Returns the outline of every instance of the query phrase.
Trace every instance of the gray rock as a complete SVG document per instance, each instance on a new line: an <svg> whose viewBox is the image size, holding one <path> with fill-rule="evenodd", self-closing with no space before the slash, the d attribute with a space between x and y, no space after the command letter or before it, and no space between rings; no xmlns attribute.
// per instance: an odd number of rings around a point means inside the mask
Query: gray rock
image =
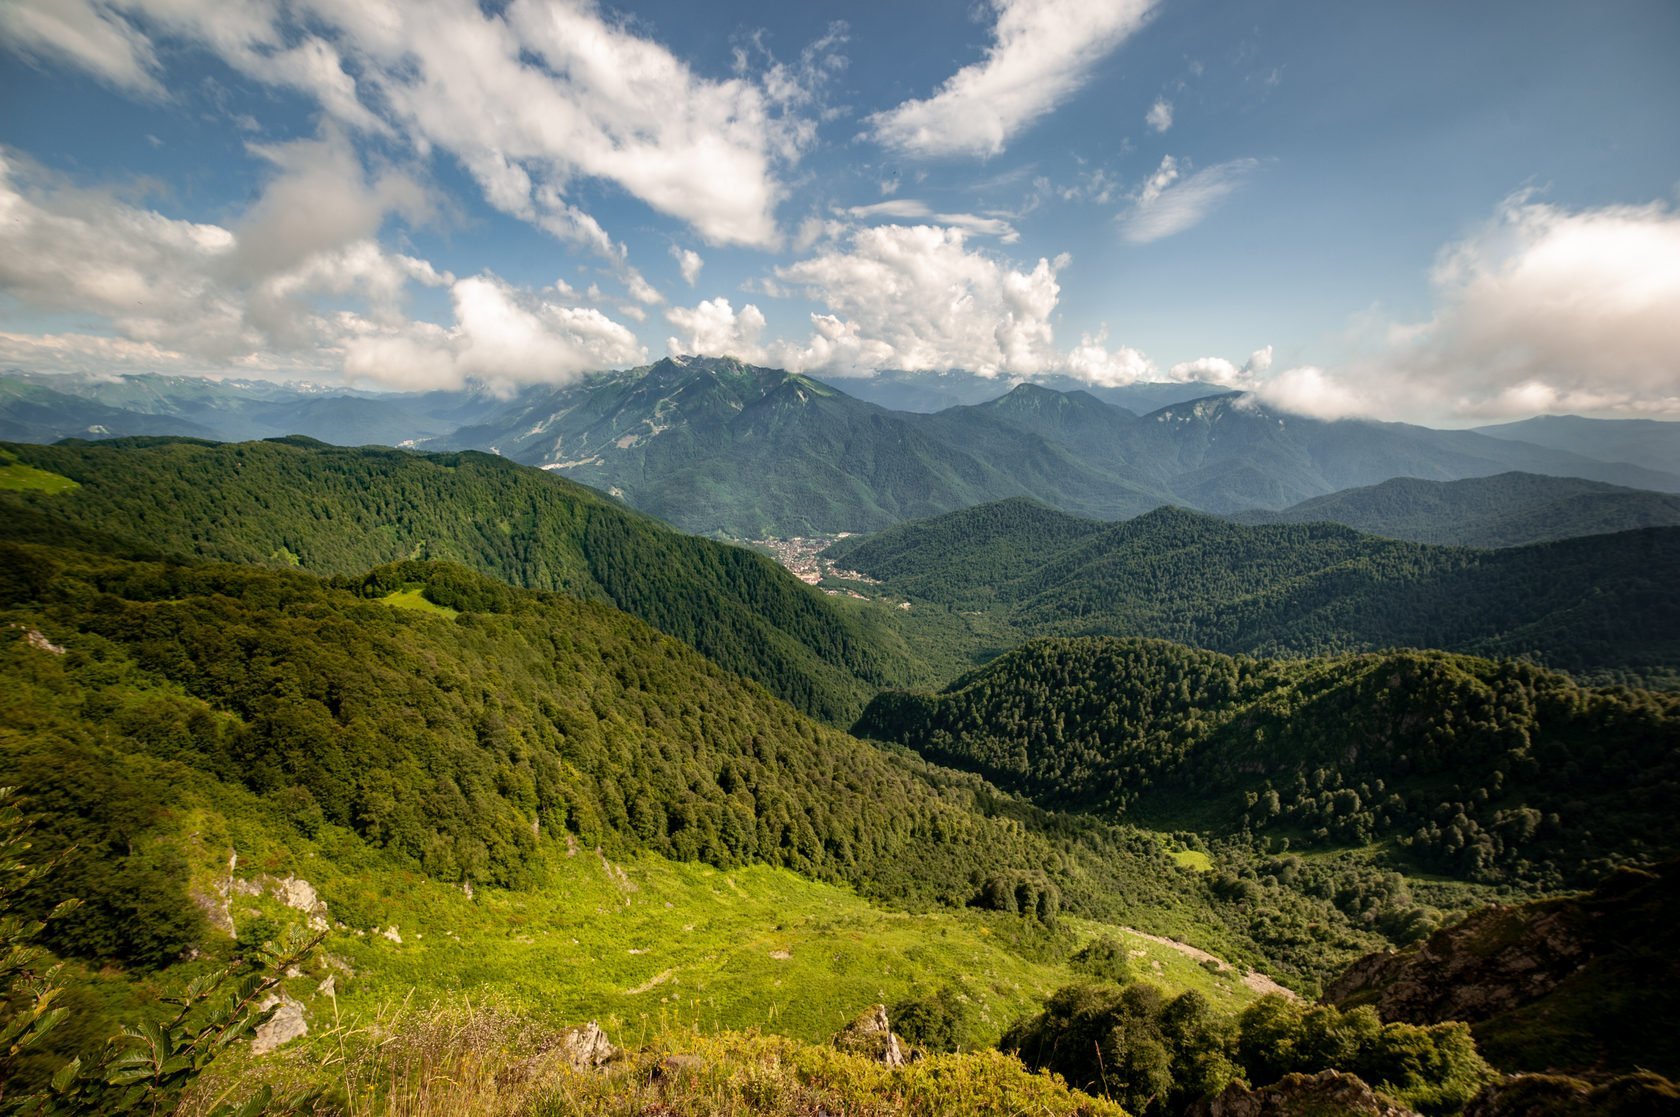
<svg viewBox="0 0 1680 1117"><path fill-rule="evenodd" d="M586 1025L569 1029L559 1034L554 1049L573 1069L581 1072L602 1067L620 1054L619 1049L612 1045L604 1032L594 1020Z"/></svg>
<svg viewBox="0 0 1680 1117"><path fill-rule="evenodd" d="M264 1055L289 1042L307 1034L308 1030L302 1003L282 992L268 995L257 1006L259 1012L274 1009L272 1015L254 1030L252 1042L252 1053L259 1056Z"/></svg>
<svg viewBox="0 0 1680 1117"><path fill-rule="evenodd" d="M891 1030L885 1006L877 1003L836 1034L833 1041L835 1047L845 1052L862 1056L891 1067L904 1066L909 1060L906 1047L901 1039Z"/></svg>

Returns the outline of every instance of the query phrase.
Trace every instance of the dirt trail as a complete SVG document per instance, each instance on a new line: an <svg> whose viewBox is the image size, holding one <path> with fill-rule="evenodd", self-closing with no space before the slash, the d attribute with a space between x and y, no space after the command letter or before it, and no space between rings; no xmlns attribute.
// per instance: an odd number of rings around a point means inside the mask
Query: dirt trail
<svg viewBox="0 0 1680 1117"><path fill-rule="evenodd" d="M1214 962L1222 972L1236 968L1223 960L1194 946L1165 937L1144 932L1127 926L1121 929L1129 934L1171 949L1198 962ZM1294 991L1282 986L1269 977L1256 971L1244 971L1241 980L1246 987L1262 995L1275 993L1292 1000L1301 999Z"/></svg>
<svg viewBox="0 0 1680 1117"><path fill-rule="evenodd" d="M664 970L638 986L625 990L626 995L636 995L648 992L673 977L676 972L674 968Z"/></svg>

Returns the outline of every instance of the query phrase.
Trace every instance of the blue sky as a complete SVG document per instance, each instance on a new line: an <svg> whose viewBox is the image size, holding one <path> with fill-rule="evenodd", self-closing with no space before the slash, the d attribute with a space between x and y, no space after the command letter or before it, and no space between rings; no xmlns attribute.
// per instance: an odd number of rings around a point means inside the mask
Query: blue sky
<svg viewBox="0 0 1680 1117"><path fill-rule="evenodd" d="M13 0L0 10L0 364L27 369L260 375L407 388L565 380L678 352L724 353L837 378L888 368L962 368L1009 379L1068 373L1100 383L1194 377L1229 384L1295 411L1463 422L1547 412L1680 417L1680 5L1652 2L1411 3L1016 0L843 5L424 0Z"/></svg>

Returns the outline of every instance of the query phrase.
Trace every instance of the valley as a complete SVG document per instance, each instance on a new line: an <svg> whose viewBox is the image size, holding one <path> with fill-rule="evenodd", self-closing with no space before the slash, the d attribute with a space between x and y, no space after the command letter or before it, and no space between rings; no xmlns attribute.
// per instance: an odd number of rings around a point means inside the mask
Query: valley
<svg viewBox="0 0 1680 1117"><path fill-rule="evenodd" d="M365 1061L391 1051L466 1083L495 1067L476 1094L563 1113L685 1103L670 1066L752 1113L748 1081L776 1082L777 1097L866 1108L882 1089L919 1090L929 1113L1028 1103L1046 1112L1176 1114L1215 1092L1278 1090L1286 1074L1354 1073L1422 1113L1455 1113L1514 1069L1558 1071L1561 1091L1668 1089L1627 1075L1669 1063L1565 1058L1596 1026L1572 1007L1567 1042L1527 1014L1489 1022L1317 1000L1522 905L1660 868L1680 851L1672 807L1680 769L1672 497L1532 474L1378 483L1269 513L1140 508L1126 519L1095 519L1022 492L883 528L754 536L751 548L680 532L612 495L490 452L338 447L298 435L245 443L152 436L0 446L1 784L18 788L8 817L33 831L14 900L14 943L54 960L66 1021L7 1065L36 1098L71 1055L102 1066L104 1037L189 981L323 934L267 986L306 1031L268 1055L240 1046L172 1098L194 1113L251 1082L340 1105L397 1106L414 1081ZM987 429L1067 455L1080 438L1111 442L1139 421L1046 388L1009 392ZM889 1081L829 1040L877 1003L919 1058ZM1595 961L1603 940L1586 937L1560 982L1637 1000L1631 970ZM734 414L726 389L759 391L762 371L705 366L683 399ZM554 1038L593 1019L621 1050L603 1070L568 1062ZM597 424L615 450L647 449L678 427L635 437L605 417ZM1086 1034L1118 1064L1093 1069L1067 1045ZM720 509L764 493L718 474ZM789 380L801 406L844 406L815 385ZM76 1077L85 1106L108 1105L95 1078ZM609 378L592 389L621 409L628 395ZM1127 493L1170 493L1162 472ZM933 412L925 431L976 421Z"/></svg>

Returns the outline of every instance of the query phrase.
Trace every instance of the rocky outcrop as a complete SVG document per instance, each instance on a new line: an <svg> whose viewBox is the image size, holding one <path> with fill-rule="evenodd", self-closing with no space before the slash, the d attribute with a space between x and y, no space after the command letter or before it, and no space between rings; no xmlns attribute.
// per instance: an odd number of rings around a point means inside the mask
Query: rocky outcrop
<svg viewBox="0 0 1680 1117"><path fill-rule="evenodd" d="M565 1030L559 1034L553 1049L572 1069L581 1072L601 1068L620 1054L619 1049L612 1045L598 1023L592 1021L586 1025Z"/></svg>
<svg viewBox="0 0 1680 1117"><path fill-rule="evenodd" d="M901 1039L891 1030L885 1006L878 1003L859 1016L833 1038L834 1047L851 1054L860 1055L890 1067L904 1066L909 1060L908 1049Z"/></svg>
<svg viewBox="0 0 1680 1117"><path fill-rule="evenodd" d="M1374 954L1356 962L1326 989L1323 1000L1344 1007L1370 1003L1384 1020L1422 1024L1445 1020L1482 1021L1544 996L1577 970L1590 954L1591 940L1584 913L1577 904L1553 903L1516 907L1494 906L1472 914L1462 922L1405 951Z"/></svg>
<svg viewBox="0 0 1680 1117"><path fill-rule="evenodd" d="M1233 1082L1218 1096L1198 1102L1190 1111L1193 1117L1321 1117L1332 1114L1342 1117L1419 1117L1415 1112L1374 1091L1357 1076L1328 1069L1315 1075L1290 1074L1276 1083L1254 1090Z"/></svg>
<svg viewBox="0 0 1680 1117"><path fill-rule="evenodd" d="M1635 1117L1639 1115L1680 1113L1680 1087L1654 1074L1636 1074L1594 1084L1571 1077L1551 1075L1518 1075L1494 1084L1483 1090L1464 1111L1463 1117Z"/></svg>
<svg viewBox="0 0 1680 1117"><path fill-rule="evenodd" d="M313 886L305 879L288 876L273 884L273 894L280 903L306 914L311 928L319 931L327 929L327 906L319 897Z"/></svg>
<svg viewBox="0 0 1680 1117"><path fill-rule="evenodd" d="M273 1010L266 1020L255 1029L252 1040L252 1054L259 1056L264 1055L293 1040L306 1035L308 1031L303 1004L281 991L268 995L257 1005L259 1013Z"/></svg>
<svg viewBox="0 0 1680 1117"><path fill-rule="evenodd" d="M1590 893L1520 905L1485 909L1405 950L1362 958L1328 986L1323 999L1344 1008L1370 1004L1384 1020L1425 1025L1453 1019L1470 1023L1479 1051L1496 1067L1510 1073L1572 1074L1594 1080L1644 1070L1680 1079L1680 953L1673 950L1674 928L1680 924L1680 862L1668 862L1649 871L1620 868Z"/></svg>

